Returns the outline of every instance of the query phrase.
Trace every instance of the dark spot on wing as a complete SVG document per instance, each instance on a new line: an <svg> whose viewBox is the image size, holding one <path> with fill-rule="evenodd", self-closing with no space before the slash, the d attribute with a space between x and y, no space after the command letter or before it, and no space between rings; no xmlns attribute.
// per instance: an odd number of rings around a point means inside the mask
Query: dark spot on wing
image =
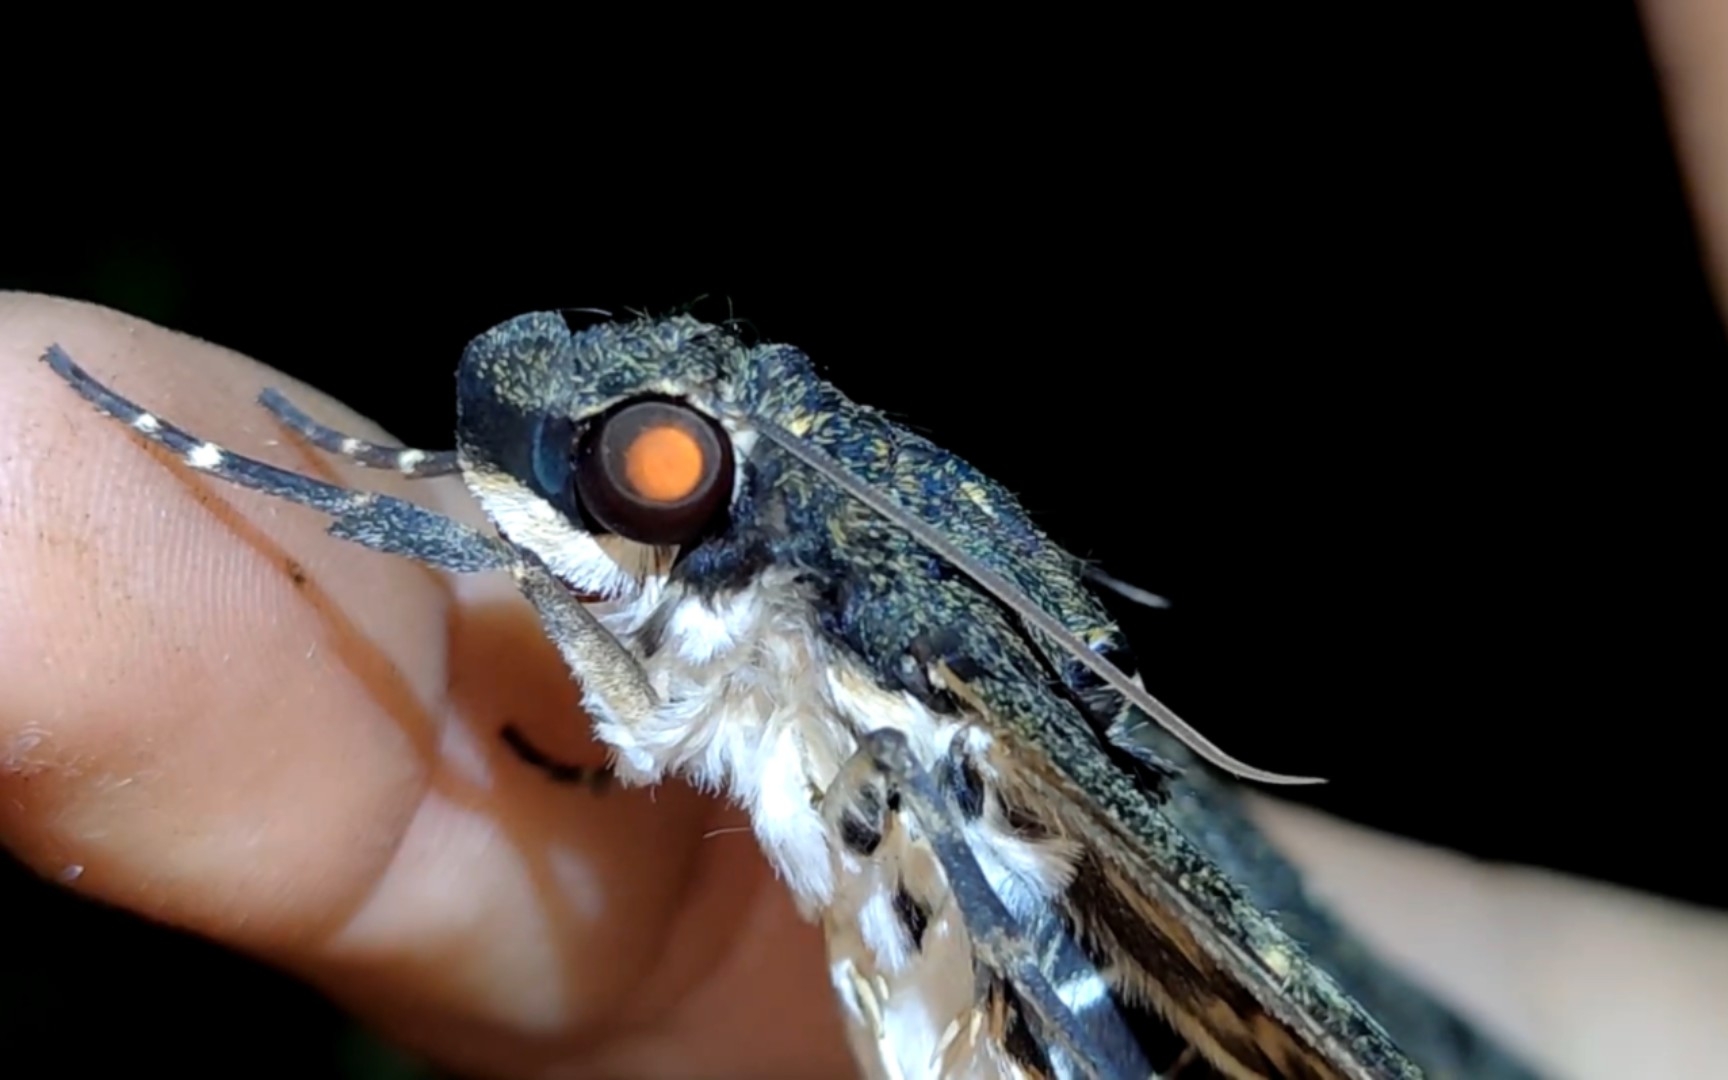
<svg viewBox="0 0 1728 1080"><path fill-rule="evenodd" d="M881 843L886 817L883 794L880 788L872 784L866 784L855 792L851 804L845 807L839 821L842 840L849 850L864 856L872 854ZM888 799L891 809L894 805L894 794L890 793Z"/></svg>
<svg viewBox="0 0 1728 1080"><path fill-rule="evenodd" d="M941 715L950 715L958 711L958 703L954 696L946 690L935 686L928 680L926 665L911 653L903 653L897 659L894 671L901 688L910 693L932 712Z"/></svg>
<svg viewBox="0 0 1728 1080"><path fill-rule="evenodd" d="M931 911L929 905L912 895L903 882L897 886L893 902L895 913L906 930L914 949L921 950L924 934L928 926Z"/></svg>
<svg viewBox="0 0 1728 1080"><path fill-rule="evenodd" d="M908 650L925 670L939 663L945 666L955 677L963 682L975 680L983 674L983 669L965 650L965 639L954 627L943 627L927 632L913 639Z"/></svg>
<svg viewBox="0 0 1728 1080"><path fill-rule="evenodd" d="M1004 819L1017 837L1023 840L1036 841L1047 839L1053 834L1044 820L1017 804L1003 799L999 801Z"/></svg>
<svg viewBox="0 0 1728 1080"><path fill-rule="evenodd" d="M1165 1021L1150 1004L1131 1007L1113 987L1109 995L1135 1041L1148 1061L1161 1077L1167 1074L1193 1050L1190 1044ZM1181 1080L1213 1080L1218 1074L1205 1062L1197 1060L1184 1064L1180 1074Z"/></svg>
<svg viewBox="0 0 1728 1080"><path fill-rule="evenodd" d="M879 828L850 813L845 813L840 818L840 829L842 841L848 849L861 856L870 856L881 843L882 835Z"/></svg>
<svg viewBox="0 0 1728 1080"><path fill-rule="evenodd" d="M1107 932L1126 959L1157 984L1176 1013L1204 1021L1206 1031L1223 1051L1241 1063L1251 1074L1275 1080L1308 1080L1329 1075L1315 1072L1303 1061L1276 1063L1256 1040L1251 1022L1275 1027L1280 1041L1287 1044L1295 1037L1269 1016L1250 992L1215 965L1194 959L1158 922L1145 916L1114 888L1094 855L1082 858L1065 898L1084 923ZM1133 1033L1152 1062L1173 1062L1186 1042L1171 1026L1144 1009L1124 1008ZM1207 1078L1218 1073L1196 1061L1183 1069L1182 1077ZM1095 962L1108 963L1109 957L1094 957Z"/></svg>
<svg viewBox="0 0 1728 1080"><path fill-rule="evenodd" d="M285 568L291 582L297 588L304 587L308 579L307 574L303 566L293 559L287 559Z"/></svg>
<svg viewBox="0 0 1728 1080"><path fill-rule="evenodd" d="M1007 1015L1003 1039L1003 1047L1007 1054L1024 1067L1033 1077L1048 1077L1054 1075L1054 1068L1044 1048L1029 1026L1024 1016L1024 1008L1014 991L1005 984L1001 984L995 992L1004 998Z"/></svg>
<svg viewBox="0 0 1728 1080"><path fill-rule="evenodd" d="M940 761L941 780L963 818L970 821L978 819L983 813L985 796L984 781L972 759L955 746Z"/></svg>
<svg viewBox="0 0 1728 1080"><path fill-rule="evenodd" d="M961 654L956 654L945 663L949 671L955 678L964 683L973 681L985 674L982 666L968 656Z"/></svg>

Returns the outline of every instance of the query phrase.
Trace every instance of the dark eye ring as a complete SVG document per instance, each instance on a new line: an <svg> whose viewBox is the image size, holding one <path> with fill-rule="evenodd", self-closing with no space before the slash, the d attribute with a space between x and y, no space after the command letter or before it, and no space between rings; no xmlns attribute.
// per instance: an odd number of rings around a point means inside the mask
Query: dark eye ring
<svg viewBox="0 0 1728 1080"><path fill-rule="evenodd" d="M573 479L576 495L586 513L612 533L642 543L670 546L685 543L703 533L728 507L733 484L733 461L730 439L715 420L685 404L661 400L642 400L620 407L588 425L578 438L573 454Z"/></svg>

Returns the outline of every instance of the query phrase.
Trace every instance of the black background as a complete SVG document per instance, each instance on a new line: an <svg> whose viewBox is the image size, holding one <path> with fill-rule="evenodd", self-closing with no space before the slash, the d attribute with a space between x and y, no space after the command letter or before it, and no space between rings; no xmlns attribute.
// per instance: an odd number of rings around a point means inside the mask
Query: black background
<svg viewBox="0 0 1728 1080"><path fill-rule="evenodd" d="M908 86L886 61L816 123L761 120L702 99L649 120L614 121L581 108L531 129L520 115L456 132L431 110L384 111L349 129L254 119L242 153L226 128L183 149L157 142L160 127L85 141L100 164L42 163L43 196L5 238L0 284L96 299L246 352L333 392L416 446L449 445L454 363L468 338L517 312L565 305L662 312L698 299L697 314L746 317L761 336L800 344L849 395L891 411L1013 487L1060 542L1176 602L1169 612L1124 611L1149 686L1222 745L1260 766L1332 778L1305 799L1346 817L1482 856L1555 868L1722 907L1728 886L1688 852L1717 830L1711 743L1722 709L1704 686L1704 634L1722 605L1705 506L1721 501L1718 475L1706 472L1705 408L1724 356L1637 20L1621 11L1509 42L1495 26L1274 24L1186 14L1116 57L991 50L913 64L930 82ZM229 1061L207 1036L283 1047L257 1068L302 1076L334 1071L342 1025L310 995L202 946L72 902L13 869L0 896L39 929L0 996L0 1031L78 1033L94 1014L128 1034L83 1054L213 1073ZM136 1001L162 967L193 973L203 997ZM791 73L771 95L798 106L804 84Z"/></svg>

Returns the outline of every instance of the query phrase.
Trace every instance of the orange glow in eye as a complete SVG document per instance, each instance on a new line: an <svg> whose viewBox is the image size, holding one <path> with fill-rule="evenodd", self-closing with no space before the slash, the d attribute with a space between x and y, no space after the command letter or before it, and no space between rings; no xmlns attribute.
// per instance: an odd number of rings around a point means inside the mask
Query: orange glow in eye
<svg viewBox="0 0 1728 1080"><path fill-rule="evenodd" d="M684 499L697 489L704 477L706 464L702 448L695 438L682 427L667 424L642 430L630 444L624 455L624 471L626 480L642 498L658 502L671 503Z"/></svg>

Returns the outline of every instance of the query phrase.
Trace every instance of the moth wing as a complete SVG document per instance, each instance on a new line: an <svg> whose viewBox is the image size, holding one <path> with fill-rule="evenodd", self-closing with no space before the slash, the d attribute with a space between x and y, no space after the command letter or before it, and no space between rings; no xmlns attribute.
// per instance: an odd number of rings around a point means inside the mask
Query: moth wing
<svg viewBox="0 0 1728 1080"><path fill-rule="evenodd" d="M1051 1074L1028 1067L1024 1050L1014 1054L1011 1044L1029 1037L1001 985L988 985L981 995L973 943L963 913L948 890L934 850L903 814L891 814L877 846L868 856L844 853L834 902L820 914L829 954L830 974L853 1054L869 1080L909 1080L914 1077L941 1077L945 1080L1042 1080Z"/></svg>
<svg viewBox="0 0 1728 1080"><path fill-rule="evenodd" d="M1146 1041L1163 1037L1167 1046L1190 1048L1225 1077L1261 1080L1375 1080L1423 1076L1377 1022L1238 884L1125 769L1099 773L1097 755L1086 755L1090 785L1084 790L1057 761L1065 753L1019 743L1004 735L993 754L997 796L1011 813L1079 843L1073 878L1061 899L1067 920L1109 982L1123 1012L1137 1019Z"/></svg>

